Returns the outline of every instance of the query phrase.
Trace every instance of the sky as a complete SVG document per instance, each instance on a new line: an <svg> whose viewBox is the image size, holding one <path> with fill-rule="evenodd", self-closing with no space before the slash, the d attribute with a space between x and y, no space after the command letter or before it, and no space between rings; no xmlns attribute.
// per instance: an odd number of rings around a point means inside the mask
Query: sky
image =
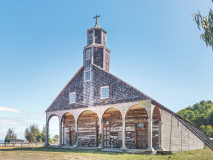
<svg viewBox="0 0 213 160"><path fill-rule="evenodd" d="M213 5L210 0L180 0L176 1L166 0L154 0L150 1L146 0L80 0L76 1L72 0L39 0L35 1L23 0L1 0L0 3L0 139L4 139L8 128L13 128L18 138L24 139L24 130L32 124L36 124L41 130L45 123L45 111L68 82L80 68L83 64L83 49L86 45L86 30L95 26L95 21L93 18L96 14L100 14L99 22L99 26L107 31L107 46L111 51L111 57L110 72L143 92L174 112L178 111L203 100L213 100L213 52L211 47L206 47L205 43L199 38L203 31L199 31L193 19L191 13L195 13L199 10L202 15L207 15L209 10ZM58 121L56 117L50 120L50 131L51 137L58 132Z"/></svg>

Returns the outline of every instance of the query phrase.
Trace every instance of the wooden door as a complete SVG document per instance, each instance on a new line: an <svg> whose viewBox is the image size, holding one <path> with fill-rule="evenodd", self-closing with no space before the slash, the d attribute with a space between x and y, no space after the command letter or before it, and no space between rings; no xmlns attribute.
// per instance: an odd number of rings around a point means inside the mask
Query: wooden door
<svg viewBox="0 0 213 160"><path fill-rule="evenodd" d="M148 141L147 137L148 139L147 134L147 122L142 122L144 123L139 123L136 127L136 148L139 149L146 149L147 147Z"/></svg>
<svg viewBox="0 0 213 160"><path fill-rule="evenodd" d="M75 143L75 131L71 130L73 131L70 131L70 144L72 147Z"/></svg>
<svg viewBox="0 0 213 160"><path fill-rule="evenodd" d="M105 125L104 124L103 129L104 135L103 133L104 138L103 136L104 142L104 147L110 147L110 126L109 125Z"/></svg>

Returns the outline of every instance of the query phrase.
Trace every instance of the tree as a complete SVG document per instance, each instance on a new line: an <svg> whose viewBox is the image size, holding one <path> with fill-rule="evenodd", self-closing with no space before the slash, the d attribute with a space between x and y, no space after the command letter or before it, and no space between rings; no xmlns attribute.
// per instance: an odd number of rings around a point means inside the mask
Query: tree
<svg viewBox="0 0 213 160"><path fill-rule="evenodd" d="M38 126L33 124L32 126L31 124L29 128L26 128L25 133L25 138L30 142L40 142L41 138L40 132L38 128Z"/></svg>
<svg viewBox="0 0 213 160"><path fill-rule="evenodd" d="M196 23L200 31L202 26L202 29L203 27L204 33L200 35L200 38L202 38L204 42L205 42L207 47L210 46L211 46L213 50L213 13L212 9L210 9L209 14L207 16L203 17L200 13L199 10L197 14L193 14L194 18L194 20ZM212 1L213 3L213 0Z"/></svg>
<svg viewBox="0 0 213 160"><path fill-rule="evenodd" d="M59 135L55 135L55 137L54 135L52 139L54 143L54 146L56 141L57 143L59 139Z"/></svg>
<svg viewBox="0 0 213 160"><path fill-rule="evenodd" d="M12 138L15 138L16 140L17 136L13 130L14 129L9 128L7 132L7 136L6 134L4 142L10 142L11 137Z"/></svg>
<svg viewBox="0 0 213 160"><path fill-rule="evenodd" d="M209 138L213 137L213 129L211 125L206 125L208 126L203 125L199 127L201 128L201 129Z"/></svg>

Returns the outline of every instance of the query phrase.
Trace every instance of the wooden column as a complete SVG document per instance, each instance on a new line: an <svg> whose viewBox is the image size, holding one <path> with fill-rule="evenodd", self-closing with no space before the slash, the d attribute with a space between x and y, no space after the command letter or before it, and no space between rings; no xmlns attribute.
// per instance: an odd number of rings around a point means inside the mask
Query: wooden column
<svg viewBox="0 0 213 160"><path fill-rule="evenodd" d="M147 151L153 151L154 150L152 146L152 119L148 119L148 146Z"/></svg>
<svg viewBox="0 0 213 160"><path fill-rule="evenodd" d="M73 147L76 148L78 148L78 123L75 123L75 134L76 138L75 136L76 140L76 141Z"/></svg>
<svg viewBox="0 0 213 160"><path fill-rule="evenodd" d="M123 124L123 130L122 135L123 133L122 138L122 145L121 150L125 150L124 151L127 149L126 144L126 123L124 118L122 122Z"/></svg>

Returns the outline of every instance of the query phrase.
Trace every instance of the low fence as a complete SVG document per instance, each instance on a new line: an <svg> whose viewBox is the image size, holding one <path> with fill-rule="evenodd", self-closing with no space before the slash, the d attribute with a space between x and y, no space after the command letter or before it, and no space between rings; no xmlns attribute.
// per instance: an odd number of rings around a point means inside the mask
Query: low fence
<svg viewBox="0 0 213 160"><path fill-rule="evenodd" d="M0 143L0 147L22 147L35 146L44 146L44 144L42 143Z"/></svg>

